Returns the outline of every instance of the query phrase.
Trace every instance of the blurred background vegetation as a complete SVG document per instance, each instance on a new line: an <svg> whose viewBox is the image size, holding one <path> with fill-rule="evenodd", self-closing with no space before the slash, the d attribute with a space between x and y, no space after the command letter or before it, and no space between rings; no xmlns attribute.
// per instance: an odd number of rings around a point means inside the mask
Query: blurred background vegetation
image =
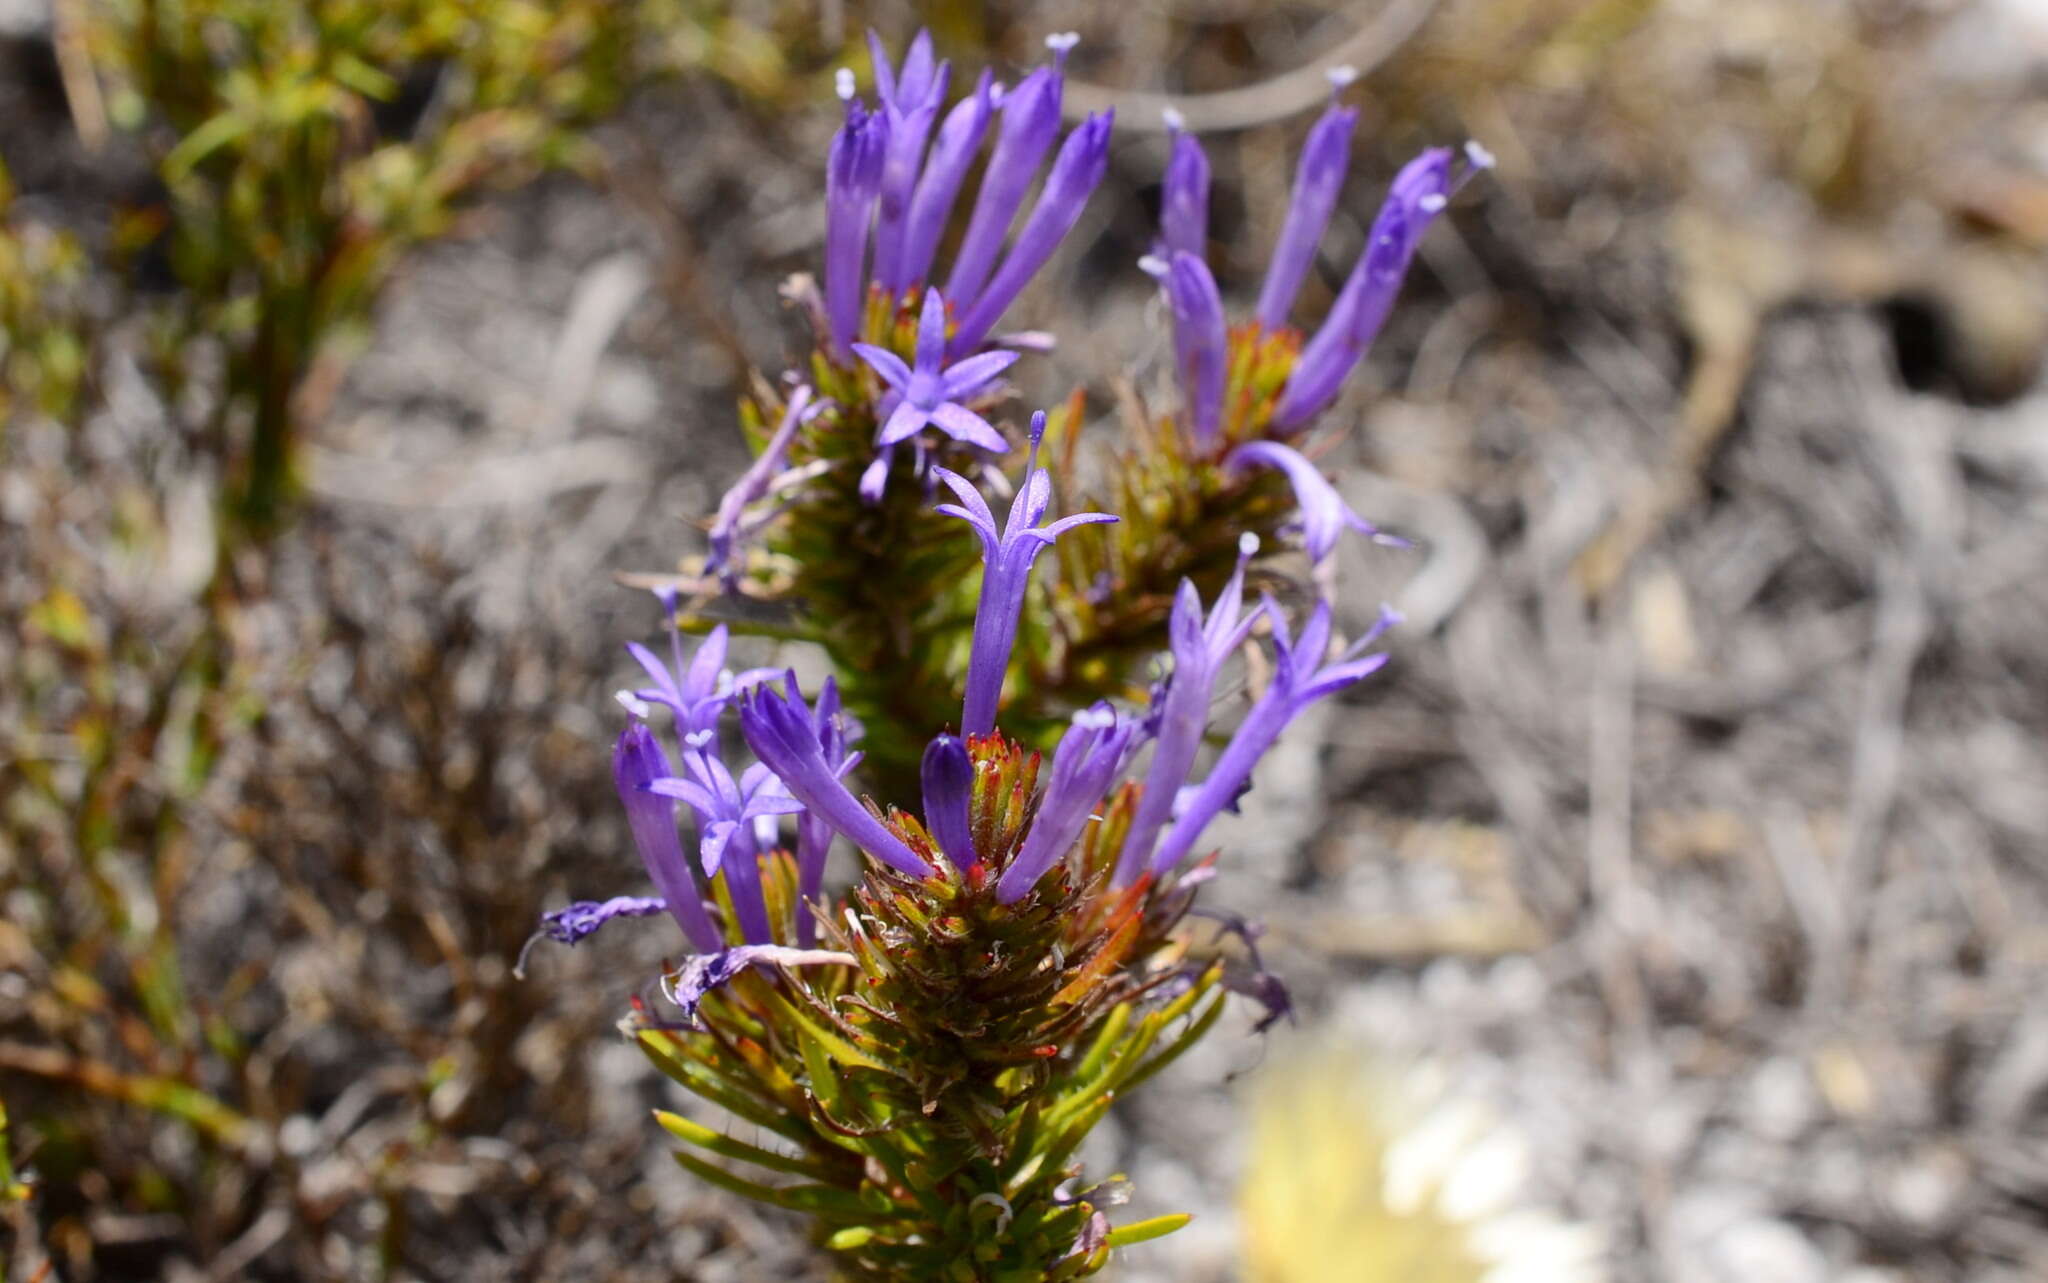
<svg viewBox="0 0 2048 1283"><path fill-rule="evenodd" d="M1556 1243L1575 1217L1611 1246L1610 1277L2021 1280L2048 1273L2048 21L2022 0L1180 0L917 5L891 0L10 0L0 10L0 1269L13 1279L809 1277L789 1227L668 1166L646 1108L669 1102L609 1024L656 968L659 941L604 942L508 968L541 908L636 878L603 769L619 644L655 621L616 571L669 571L742 459L732 407L751 364L777 369L794 349L773 286L809 268L835 68L870 22L897 41L928 22L958 69L1029 65L1048 32L1082 31L1068 106L1117 104L1121 131L1110 180L1026 309L1065 350L1025 386L1029 405L1085 387L1093 419L1160 384L1146 251L1169 97L1210 137L1226 291L1257 279L1321 67L1363 69L1361 146L1317 289L1338 281L1397 162L1424 143L1480 137L1502 160L1438 234L1325 459L1359 509L1420 540L1416 555L1359 554L1346 608L1395 598L1411 620L1395 672L1332 712L1250 798L1217 903L1261 919L1307 1014L1377 1067L1324 1052L1253 1097L1218 1086L1293 1037L1216 1040L1091 1160L1196 1228L1134 1256L1129 1278L1328 1278L1375 1252L1428 1254L1443 1278L1473 1277L1514 1225ZM1509 1218L1478 1247L1396 1136L1302 1125L1300 1101L1384 1117L1451 1080L1522 1130L1488 1167L1546 1209L1541 1234Z"/></svg>

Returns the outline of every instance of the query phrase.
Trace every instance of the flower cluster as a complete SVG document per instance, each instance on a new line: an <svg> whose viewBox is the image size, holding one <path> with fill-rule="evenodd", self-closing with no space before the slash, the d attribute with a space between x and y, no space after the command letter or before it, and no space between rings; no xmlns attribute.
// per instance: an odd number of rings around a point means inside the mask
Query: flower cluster
<svg viewBox="0 0 2048 1283"><path fill-rule="evenodd" d="M808 1184L751 1182L687 1149L677 1159L709 1180L818 1217L822 1240L857 1278L1064 1279L1095 1272L1114 1248L1174 1227L1164 1221L1113 1229L1077 1176L1073 1150L1105 1109L1215 1023L1229 989L1285 1009L1274 977L1192 960L1179 925L1210 869L1209 832L1252 786L1260 761L1302 711L1377 672L1390 613L1348 645L1335 639L1328 559L1346 530L1384 540L1291 442L1328 407L1382 324L1424 231L1484 152L1431 150L1403 169L1329 315L1304 345L1288 319L1342 188L1355 113L1335 102L1313 129L1253 321L1232 328L1206 257L1210 165L1199 142L1175 119L1156 249L1142 265L1160 281L1173 320L1180 415L1147 424L1071 514L1053 518L1053 456L1068 460L1081 404L1031 416L1021 476L1003 477L1002 377L1037 338L991 339L996 325L1074 225L1107 166L1107 112L1059 136L1063 65L1072 38L1051 39L1052 60L1005 90L987 73L943 115L952 73L921 33L898 66L874 41L875 103L840 73L844 116L827 157L823 284L792 293L811 302L818 343L808 369L761 381L747 411L757 459L720 501L702 571L662 594L670 654L628 645L650 684L619 696L629 715L614 752L616 786L655 895L580 901L543 916L539 936L572 944L618 918L670 915L690 953L662 982L673 1014L643 1013L629 1030L676 1081L790 1146L763 1150L669 1115L662 1122L690 1147ZM729 669L728 633L755 630L737 595L783 605L774 635L817 643L834 670L807 695L793 669ZM1277 540L1317 565L1311 606L1295 615L1247 587L1248 569ZM1213 716L1236 655L1269 649L1248 706L1212 752ZM852 853L845 899L829 895L834 848ZM918 485L890 485L906 446ZM950 263L938 262L956 213L963 222Z"/></svg>

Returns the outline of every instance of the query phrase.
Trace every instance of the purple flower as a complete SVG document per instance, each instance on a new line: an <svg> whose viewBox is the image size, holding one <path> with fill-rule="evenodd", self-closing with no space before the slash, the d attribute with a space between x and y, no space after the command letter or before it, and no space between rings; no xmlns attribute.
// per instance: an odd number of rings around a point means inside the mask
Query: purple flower
<svg viewBox="0 0 2048 1283"><path fill-rule="evenodd" d="M1257 306L1256 318L1263 329L1272 330L1286 325L1293 304L1339 196L1348 166L1350 141L1357 117L1357 110L1340 106L1333 97L1331 105L1311 130L1303 148L1290 205L1271 259ZM1339 88L1351 80L1353 73L1339 77L1333 73L1333 86Z"/></svg>
<svg viewBox="0 0 2048 1283"><path fill-rule="evenodd" d="M1185 130L1185 122L1178 112L1169 109L1165 115L1172 137L1171 150L1163 181L1160 221L1161 238L1157 253L1168 258L1179 252L1201 259L1205 255L1211 170L1205 152L1197 139Z"/></svg>
<svg viewBox="0 0 2048 1283"><path fill-rule="evenodd" d="M1275 429L1283 433L1298 429L1328 405L1384 324L1420 240L1465 175L1454 175L1451 150L1432 147L1412 161L1399 173L1372 227L1367 244L1322 326L1305 346L1281 394L1271 419ZM1488 159L1483 150L1467 149L1474 169Z"/></svg>
<svg viewBox="0 0 2048 1283"><path fill-rule="evenodd" d="M1241 536L1238 565L1205 618L1198 593L1191 582L1182 580L1168 625L1173 667L1160 711L1154 754L1117 865L1115 884L1128 885L1149 865L1153 846L1172 815L1179 790L1188 778L1201 744L1214 684L1231 652L1244 641L1263 607L1241 611L1244 568L1259 544L1255 535Z"/></svg>
<svg viewBox="0 0 2048 1283"><path fill-rule="evenodd" d="M1113 111L1105 111L1091 117L1070 132L1052 166L1037 203L999 267L966 308L956 330L950 350L963 353L975 350L1035 273L1042 267L1080 216L1089 197L1106 172Z"/></svg>
<svg viewBox="0 0 2048 1283"><path fill-rule="evenodd" d="M832 824L816 813L807 809L796 818L799 903L796 910L798 943L807 947L815 941L816 925L810 907L819 897L833 835ZM857 720L842 711L837 682L828 676L823 683L812 711L812 725L818 741L823 762L836 778L842 778L859 764L862 754L850 750L850 745L859 739L863 731Z"/></svg>
<svg viewBox="0 0 2048 1283"><path fill-rule="evenodd" d="M973 93L956 105L943 122L914 193L902 235L902 248L897 273L904 287L924 279L931 266L950 211L983 140L995 109L992 73L985 69Z"/></svg>
<svg viewBox="0 0 2048 1283"><path fill-rule="evenodd" d="M977 297L986 282L1024 196L1057 135L1060 122L1064 56L1074 41L1068 36L1047 39L1054 54L1054 64L1034 70L1004 96L1001 105L1002 120L970 220L945 288L948 295L964 303Z"/></svg>
<svg viewBox="0 0 2048 1283"><path fill-rule="evenodd" d="M1177 370L1192 439L1203 450L1214 446L1219 437L1228 361L1228 329L1218 288L1206 264L1196 254L1177 250L1166 265L1150 258L1143 263L1162 283L1173 319Z"/></svg>
<svg viewBox="0 0 2048 1283"><path fill-rule="evenodd" d="M845 788L835 767L827 761L816 726L791 673L786 677L784 694L764 685L742 695L740 711L741 732L760 761L779 777L789 794L865 853L914 878L928 877L934 871Z"/></svg>
<svg viewBox="0 0 2048 1283"><path fill-rule="evenodd" d="M1245 718L1199 788L1195 790L1151 861L1153 872L1164 873L1183 860L1207 826L1221 810L1233 807L1248 785L1253 768L1294 718L1316 701L1358 682L1384 665L1386 654L1359 655L1396 620L1390 612L1384 612L1379 623L1337 661L1321 666L1330 638L1331 614L1328 602L1318 602L1297 638L1290 638L1280 611L1268 601L1265 608L1273 623L1276 663L1272 681Z"/></svg>
<svg viewBox="0 0 2048 1283"><path fill-rule="evenodd" d="M812 406L812 390L807 386L800 386L791 393L778 426L760 455L722 496L709 536L711 550L704 565L704 575L719 574L731 589L738 575L734 555L742 534L745 509L775 489L775 478L799 426L814 416L827 402Z"/></svg>
<svg viewBox="0 0 2048 1283"><path fill-rule="evenodd" d="M885 115L869 113L858 101L848 101L844 123L832 141L827 164L824 290L833 354L844 359L859 331L866 300L865 260L872 210L879 189L890 132L889 122Z"/></svg>
<svg viewBox="0 0 2048 1283"><path fill-rule="evenodd" d="M1021 898L1078 841L1114 781L1120 776L1126 757L1142 731L1139 723L1119 716L1107 702L1099 702L1074 714L1069 728L1054 752L1051 774L1023 844L997 885L998 900L1010 904Z"/></svg>
<svg viewBox="0 0 2048 1283"><path fill-rule="evenodd" d="M1304 545L1314 563L1320 565L1334 549L1345 528L1389 542L1403 542L1381 534L1376 527L1356 513L1317 468L1296 450L1276 442L1258 441L1238 446L1225 460L1226 471L1240 471L1259 466L1275 467L1285 474L1294 491L1300 511Z"/></svg>
<svg viewBox="0 0 2048 1283"><path fill-rule="evenodd" d="M566 945L573 945L590 935L615 918L650 916L665 912L666 902L660 897L617 896L605 901L575 901L561 908L543 914L540 928L527 941L513 967L513 977L524 980L526 960L534 945L544 938Z"/></svg>
<svg viewBox="0 0 2048 1283"><path fill-rule="evenodd" d="M978 862L970 821L974 768L964 744L958 737L942 734L931 740L922 759L921 776L926 828L946 857L957 869L966 870Z"/></svg>
<svg viewBox="0 0 2048 1283"><path fill-rule="evenodd" d="M658 779L647 785L650 792L684 801L698 817L702 871L707 878L723 873L744 937L754 943L767 943L773 936L760 883L757 820L796 812L803 809L768 768L757 763L746 770L737 782L711 748L709 733L693 734L684 757L688 776Z"/></svg>
<svg viewBox="0 0 2048 1283"><path fill-rule="evenodd" d="M771 944L750 944L692 957L663 979L665 994L681 1011L685 1026L697 1028L699 1006L706 996L729 982L751 966L857 965L857 960L847 953L806 948L797 949Z"/></svg>
<svg viewBox="0 0 2048 1283"><path fill-rule="evenodd" d="M684 663L679 630L672 630L672 667L663 663L650 649L636 642L628 642L625 647L656 684L633 692L639 700L666 705L674 713L680 739L696 731L712 731L732 692L732 674L724 668L728 643L727 629L721 623L705 638L688 664Z"/></svg>
<svg viewBox="0 0 2048 1283"><path fill-rule="evenodd" d="M900 74L893 70L879 36L871 30L868 37L879 94L889 126L880 182L873 277L894 300L911 280L903 270L904 233L914 191L924 159L925 145L949 84L950 66L945 63L934 64L930 33L921 29L906 55Z"/></svg>
<svg viewBox="0 0 2048 1283"><path fill-rule="evenodd" d="M1013 499L1004 525L998 532L992 513L979 491L964 478L944 468L934 468L934 473L962 502L937 506L937 511L966 519L982 542L984 569L969 660L962 725L965 736L991 733L1033 561L1062 533L1080 524L1117 521L1115 515L1082 512L1039 527L1052 498L1049 474L1037 465L1038 449L1044 432L1045 414L1038 411L1031 422L1031 453L1024 482Z"/></svg>
<svg viewBox="0 0 2048 1283"><path fill-rule="evenodd" d="M705 952L720 948L724 940L706 910L683 850L675 822L675 802L649 789L651 784L672 774L666 756L649 728L635 717L620 735L614 751L614 778L637 849L665 904L695 948Z"/></svg>
<svg viewBox="0 0 2048 1283"><path fill-rule="evenodd" d="M945 305L937 289L927 291L919 323L914 368L885 348L855 342L852 349L891 387L894 402L875 443L886 448L908 438L932 424L952 438L1000 454L1009 445L994 427L962 403L986 388L1019 354L1008 351L984 352L945 366Z"/></svg>

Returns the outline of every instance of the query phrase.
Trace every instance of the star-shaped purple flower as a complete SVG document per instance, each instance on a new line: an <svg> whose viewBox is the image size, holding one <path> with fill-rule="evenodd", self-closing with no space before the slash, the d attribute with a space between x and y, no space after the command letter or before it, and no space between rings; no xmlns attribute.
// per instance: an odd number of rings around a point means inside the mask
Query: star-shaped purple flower
<svg viewBox="0 0 2048 1283"><path fill-rule="evenodd" d="M984 389L1019 357L1017 352L993 349L945 366L946 320L944 303L937 289L928 290L920 317L914 367L906 365L895 353L873 345L854 342L853 349L890 387L892 404L875 444L882 448L903 441L931 424L952 438L999 454L1008 449L1008 443L993 426L962 403Z"/></svg>

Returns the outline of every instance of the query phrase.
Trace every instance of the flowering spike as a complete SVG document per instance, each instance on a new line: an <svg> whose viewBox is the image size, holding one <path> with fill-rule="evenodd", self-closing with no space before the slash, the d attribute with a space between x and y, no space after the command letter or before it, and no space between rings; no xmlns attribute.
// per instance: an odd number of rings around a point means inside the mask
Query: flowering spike
<svg viewBox="0 0 2048 1283"><path fill-rule="evenodd" d="M1282 432L1298 429L1328 405L1365 352L1385 320L1424 232L1445 206L1453 187L1450 149L1432 147L1409 163L1398 175L1374 223L1367 244L1323 324L1303 350L1274 411L1272 424Z"/></svg>
<svg viewBox="0 0 2048 1283"><path fill-rule="evenodd" d="M1187 130L1179 112L1168 109L1167 120L1172 136L1171 150L1163 181L1160 222L1161 252L1167 256L1183 252L1202 259L1206 250L1211 167L1199 140Z"/></svg>
<svg viewBox="0 0 2048 1283"><path fill-rule="evenodd" d="M675 802L648 789L652 783L671 774L668 762L652 731L636 718L622 731L614 750L614 779L638 851L666 906L695 948L706 952L722 945L721 933L709 917L688 864L675 823Z"/></svg>
<svg viewBox="0 0 2048 1283"><path fill-rule="evenodd" d="M1321 564L1334 549L1343 530L1347 528L1371 537L1401 542L1382 535L1374 525L1357 514L1316 467L1291 447L1272 441L1256 441L1239 446L1225 460L1226 470L1241 471L1260 466L1277 468L1285 474L1294 491L1299 510L1304 545L1313 563Z"/></svg>
<svg viewBox="0 0 2048 1283"><path fill-rule="evenodd" d="M1358 112L1335 102L1330 106L1312 128L1303 147L1289 208L1271 259L1255 313L1260 325L1270 331L1286 325L1294 302L1341 191L1349 160L1350 142Z"/></svg>
<svg viewBox="0 0 2048 1283"><path fill-rule="evenodd" d="M1359 656L1355 652L1378 637L1378 627L1338 661L1319 668L1330 638L1331 616L1329 603L1319 600L1297 638L1290 638L1280 611L1269 600L1264 607L1273 622L1276 662L1274 675L1264 694L1255 703L1201 785L1189 799L1153 859L1152 871L1163 874L1184 859L1209 822L1221 811L1233 808L1249 783L1252 770L1291 721L1314 702L1358 682L1384 665L1388 656L1382 653Z"/></svg>
<svg viewBox="0 0 2048 1283"><path fill-rule="evenodd" d="M1137 722L1120 716L1107 702L1099 702L1075 714L1054 753L1052 771L1024 843L998 883L998 900L1011 904L1024 896L1075 844L1121 772L1141 729Z"/></svg>
<svg viewBox="0 0 2048 1283"><path fill-rule="evenodd" d="M930 268L948 216L985 135L994 107L992 73L985 68L973 93L955 106L943 122L912 198L902 236L902 250L897 272L903 287L924 279Z"/></svg>
<svg viewBox="0 0 2048 1283"><path fill-rule="evenodd" d="M997 139L984 173L976 203L946 286L946 293L964 306L980 295L1025 194L1058 133L1064 78L1057 59L1053 65L1037 68L1003 96Z"/></svg>
<svg viewBox="0 0 2048 1283"><path fill-rule="evenodd" d="M1198 594L1191 582L1182 581L1169 621L1173 668L1160 711L1156 745L1139 802L1118 859L1116 885L1129 885L1148 865L1155 842L1171 817L1177 795L1191 771L1203 737L1213 686L1228 656L1244 640L1264 606L1241 612L1244 569L1259 545L1254 535L1242 537L1237 567L1205 617Z"/></svg>
<svg viewBox="0 0 2048 1283"><path fill-rule="evenodd" d="M866 299L865 262L871 216L881 180L890 127L886 115L870 113L856 100L847 103L845 120L832 142L827 163L824 290L832 350L835 356L845 360L860 329L860 318Z"/></svg>
<svg viewBox="0 0 2048 1283"><path fill-rule="evenodd" d="M950 735L939 735L930 742L923 757L921 774L926 828L948 860L958 869L967 870L978 861L968 818L975 771L962 740Z"/></svg>
<svg viewBox="0 0 2048 1283"><path fill-rule="evenodd" d="M1106 172L1113 111L1105 111L1090 117L1069 134L1053 164L1038 201L1007 255L960 320L951 349L956 352L970 352L976 349L1033 275L1042 267L1079 218L1088 199Z"/></svg>
<svg viewBox="0 0 2048 1283"><path fill-rule="evenodd" d="M1090 512L1071 515L1044 527L1038 526L1050 503L1050 475L1037 465L1038 446L1043 436L1045 417L1040 411L1032 419L1032 449L1024 483L1014 497L1002 531L998 531L985 500L969 481L948 469L934 468L934 473L962 502L937 506L937 511L965 519L981 540L985 565L970 654L962 724L963 735L983 735L991 733L1033 561L1061 534L1079 524L1117 521L1114 515Z"/></svg>
<svg viewBox="0 0 2048 1283"><path fill-rule="evenodd" d="M785 680L786 694L763 685L743 695L739 712L743 736L758 758L782 781L789 794L868 855L914 878L930 877L934 870L851 795L839 778L840 768L828 763L810 709L805 705L792 672Z"/></svg>

